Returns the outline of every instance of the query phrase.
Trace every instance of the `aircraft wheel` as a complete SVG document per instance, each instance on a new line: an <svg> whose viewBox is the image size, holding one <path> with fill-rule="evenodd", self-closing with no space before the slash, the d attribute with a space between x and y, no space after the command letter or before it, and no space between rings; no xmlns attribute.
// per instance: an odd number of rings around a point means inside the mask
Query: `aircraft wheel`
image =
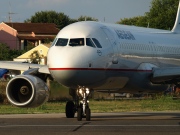
<svg viewBox="0 0 180 135"><path fill-rule="evenodd" d="M82 120L82 108L79 107L77 113L77 120L80 121Z"/></svg>
<svg viewBox="0 0 180 135"><path fill-rule="evenodd" d="M87 108L86 111L86 121L90 121L91 119L91 112L90 108Z"/></svg>
<svg viewBox="0 0 180 135"><path fill-rule="evenodd" d="M73 101L68 101L66 104L66 112L65 110L66 114L66 117L69 118L74 118L75 113L74 108L75 106Z"/></svg>

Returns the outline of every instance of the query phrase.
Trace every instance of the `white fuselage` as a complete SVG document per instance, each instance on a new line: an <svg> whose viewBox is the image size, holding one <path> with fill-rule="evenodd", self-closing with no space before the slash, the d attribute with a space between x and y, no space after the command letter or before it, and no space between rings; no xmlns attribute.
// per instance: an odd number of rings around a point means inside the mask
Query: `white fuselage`
<svg viewBox="0 0 180 135"><path fill-rule="evenodd" d="M151 83L149 78L152 72L152 69L156 67L171 67L180 66L179 58L180 58L180 34L174 34L170 31L142 28L115 24L113 25L95 22L79 22L69 25L60 31L48 52L48 64L49 70L55 80L68 87L75 88L82 86L88 87L92 89L105 90L116 90L136 92L146 90L152 92L160 90L164 90L169 86L165 85L156 85ZM73 43L83 38L83 45ZM96 41L97 40L101 46L100 48Z"/></svg>

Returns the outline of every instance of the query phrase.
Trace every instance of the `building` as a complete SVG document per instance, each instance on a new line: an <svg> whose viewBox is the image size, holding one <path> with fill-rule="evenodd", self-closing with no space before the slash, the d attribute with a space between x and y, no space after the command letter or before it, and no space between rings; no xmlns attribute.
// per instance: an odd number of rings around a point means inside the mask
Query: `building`
<svg viewBox="0 0 180 135"><path fill-rule="evenodd" d="M22 62L26 62L31 63L30 59L30 55L35 51L37 51L42 57L40 64L45 65L46 65L47 52L48 52L50 45L41 44L37 46L32 49L21 55L16 58L14 58L14 61Z"/></svg>
<svg viewBox="0 0 180 135"><path fill-rule="evenodd" d="M0 43L4 43L8 45L10 48L11 49L22 50L26 49L28 42L30 42L34 44L34 46L36 46L40 44L45 42L47 40L53 40L57 34L58 34L59 30L54 23L6 23L2 22L1 24L0 22Z"/></svg>

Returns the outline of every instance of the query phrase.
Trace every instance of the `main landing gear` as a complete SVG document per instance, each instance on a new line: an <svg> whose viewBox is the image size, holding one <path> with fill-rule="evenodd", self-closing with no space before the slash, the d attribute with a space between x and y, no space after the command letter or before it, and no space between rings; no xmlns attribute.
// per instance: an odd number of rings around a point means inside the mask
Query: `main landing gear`
<svg viewBox="0 0 180 135"><path fill-rule="evenodd" d="M66 105L66 117L69 118L74 118L75 112L77 112L77 120L80 121L83 119L81 118L86 118L86 121L90 121L91 117L91 111L89 107L89 103L88 98L90 94L90 90L88 88L82 87L80 87L76 90L70 89L69 92L75 102L75 105L73 101L68 101ZM78 100L81 99L81 101Z"/></svg>

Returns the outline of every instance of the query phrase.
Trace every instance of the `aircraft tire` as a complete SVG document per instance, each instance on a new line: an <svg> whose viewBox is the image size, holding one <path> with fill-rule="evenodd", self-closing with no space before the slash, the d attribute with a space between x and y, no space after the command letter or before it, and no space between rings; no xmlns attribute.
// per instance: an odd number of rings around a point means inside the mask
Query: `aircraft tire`
<svg viewBox="0 0 180 135"><path fill-rule="evenodd" d="M74 118L75 112L74 113L74 108L75 106L73 101L68 101L66 104L66 112L65 110L66 114L66 117L69 118Z"/></svg>
<svg viewBox="0 0 180 135"><path fill-rule="evenodd" d="M77 120L80 121L82 120L82 108L79 107L77 113Z"/></svg>
<svg viewBox="0 0 180 135"><path fill-rule="evenodd" d="M91 112L90 108L87 108L86 111L86 121L90 121L91 119Z"/></svg>

